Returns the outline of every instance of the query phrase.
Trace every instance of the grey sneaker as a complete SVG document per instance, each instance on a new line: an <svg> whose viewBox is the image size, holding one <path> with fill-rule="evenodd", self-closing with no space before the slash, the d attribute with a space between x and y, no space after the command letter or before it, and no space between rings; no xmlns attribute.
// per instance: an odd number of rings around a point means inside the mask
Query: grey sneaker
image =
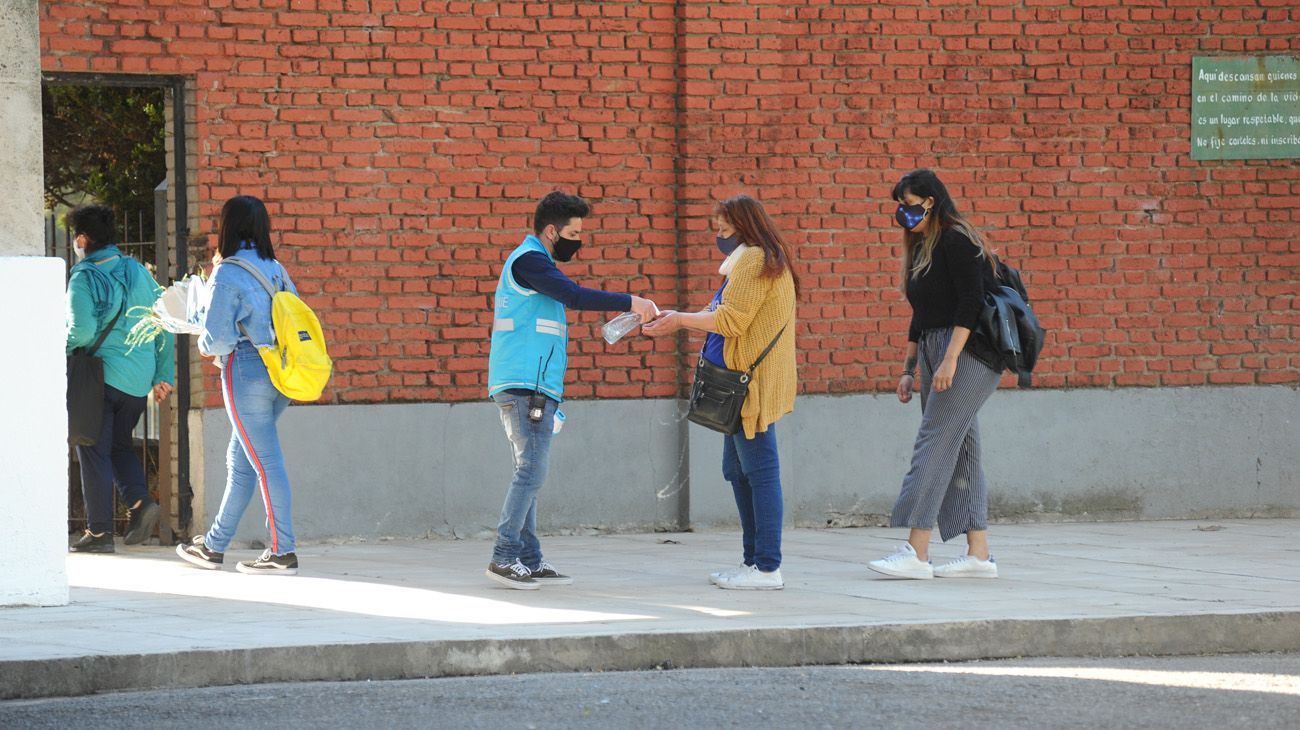
<svg viewBox="0 0 1300 730"><path fill-rule="evenodd" d="M196 566L207 570L216 570L222 567L224 560L224 554L209 549L206 545L203 535L197 535L188 543L181 543L176 546L176 552L179 557Z"/></svg>
<svg viewBox="0 0 1300 730"><path fill-rule="evenodd" d="M128 509L128 528L123 541L125 545L135 545L143 543L151 536L158 522L161 510L159 504L146 496L139 507L134 509Z"/></svg>
<svg viewBox="0 0 1300 730"><path fill-rule="evenodd" d="M253 575L296 575L298 571L298 561L295 553L291 552L281 555L274 555L267 548L257 560L239 562L236 566L236 570L241 573Z"/></svg>
<svg viewBox="0 0 1300 730"><path fill-rule="evenodd" d="M569 585L573 583L573 577L559 573L552 565L545 561L542 561L537 568L530 570L530 577L534 580L547 585Z"/></svg>
<svg viewBox="0 0 1300 730"><path fill-rule="evenodd" d="M115 546L113 534L110 530L96 537L87 529L81 537L69 545L69 552L76 552L106 554L115 553Z"/></svg>
<svg viewBox="0 0 1300 730"><path fill-rule="evenodd" d="M531 573L528 568L524 566L520 560L516 559L513 563L502 563L490 562L485 572L487 577L501 584L513 589L526 590L537 590L541 584L532 578Z"/></svg>

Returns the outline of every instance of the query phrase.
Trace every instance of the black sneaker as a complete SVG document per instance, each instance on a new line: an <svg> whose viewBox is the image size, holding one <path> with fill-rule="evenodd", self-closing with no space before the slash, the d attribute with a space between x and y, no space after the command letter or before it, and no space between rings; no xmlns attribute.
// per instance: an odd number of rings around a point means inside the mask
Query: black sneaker
<svg viewBox="0 0 1300 730"><path fill-rule="evenodd" d="M124 538L124 544L129 545L141 544L151 536L158 521L160 513L160 506L150 498L146 497L142 501L139 508L128 509L128 528Z"/></svg>
<svg viewBox="0 0 1300 730"><path fill-rule="evenodd" d="M489 578L512 589L529 590L539 589L541 584L533 578L529 570L517 559L512 563L502 563L490 562L484 574Z"/></svg>
<svg viewBox="0 0 1300 730"><path fill-rule="evenodd" d="M534 580L547 585L569 585L573 583L573 577L559 573L549 562L542 561L537 568L530 571L530 575Z"/></svg>
<svg viewBox="0 0 1300 730"><path fill-rule="evenodd" d="M83 535L69 546L69 552L75 552L109 554L115 553L114 538L110 530L96 537L87 529Z"/></svg>
<svg viewBox="0 0 1300 730"><path fill-rule="evenodd" d="M268 548L258 559L251 561L241 561L236 566L236 570L242 573L251 574L297 575L298 570L298 561L294 552L287 553L282 555L272 555Z"/></svg>
<svg viewBox="0 0 1300 730"><path fill-rule="evenodd" d="M177 545L176 552L181 558L198 567L211 570L221 569L225 554L211 550L206 546L203 535L197 535L188 543L181 543Z"/></svg>

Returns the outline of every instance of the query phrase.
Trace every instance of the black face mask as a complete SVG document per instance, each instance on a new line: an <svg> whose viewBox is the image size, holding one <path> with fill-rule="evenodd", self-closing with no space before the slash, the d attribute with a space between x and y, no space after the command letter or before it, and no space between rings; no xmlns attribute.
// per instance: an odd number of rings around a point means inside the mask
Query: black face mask
<svg viewBox="0 0 1300 730"><path fill-rule="evenodd" d="M567 262L571 260L576 253L582 246L582 241L578 239L570 239L559 235L554 245L554 258L560 262Z"/></svg>
<svg viewBox="0 0 1300 730"><path fill-rule="evenodd" d="M725 256L729 256L740 245L736 233L729 237L716 236L716 244L721 253Z"/></svg>
<svg viewBox="0 0 1300 730"><path fill-rule="evenodd" d="M929 210L922 205L909 205L900 203L895 216L897 223L902 227L909 231L913 229L923 221L928 214Z"/></svg>

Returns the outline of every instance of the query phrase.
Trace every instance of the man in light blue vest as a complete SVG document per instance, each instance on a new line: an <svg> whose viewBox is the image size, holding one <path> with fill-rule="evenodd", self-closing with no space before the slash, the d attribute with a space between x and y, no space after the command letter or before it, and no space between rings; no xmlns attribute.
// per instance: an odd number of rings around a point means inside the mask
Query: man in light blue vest
<svg viewBox="0 0 1300 730"><path fill-rule="evenodd" d="M634 311L647 323L659 313L652 301L632 295L580 287L556 268L556 262L568 262L582 245L582 222L590 213L590 206L581 198L556 191L539 201L534 218L533 232L508 256L496 287L489 367L489 395L498 406L500 418L514 453L514 475L502 509L493 556L485 574L491 579L514 589L536 589L545 583L567 585L573 581L544 560L537 534L537 493L547 477L551 439L564 420L558 408L562 401L567 358L566 309L625 312Z"/></svg>

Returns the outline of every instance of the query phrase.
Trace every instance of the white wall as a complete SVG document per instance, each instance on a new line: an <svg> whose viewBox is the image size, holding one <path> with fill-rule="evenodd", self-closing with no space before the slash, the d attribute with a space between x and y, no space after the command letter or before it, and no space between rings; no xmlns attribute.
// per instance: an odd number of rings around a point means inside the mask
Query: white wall
<svg viewBox="0 0 1300 730"><path fill-rule="evenodd" d="M44 258L42 210L42 130L37 0L6 0L0 4L0 180L5 181L0 201L0 344L0 506L0 605L63 605L69 600L65 563L67 551L67 469L64 334L64 269L61 260Z"/></svg>
<svg viewBox="0 0 1300 730"><path fill-rule="evenodd" d="M64 605L69 598L65 564L67 552L67 511L66 380L63 261L41 257L0 257L0 343L4 343L0 366L0 504L5 505L0 511L0 605Z"/></svg>

